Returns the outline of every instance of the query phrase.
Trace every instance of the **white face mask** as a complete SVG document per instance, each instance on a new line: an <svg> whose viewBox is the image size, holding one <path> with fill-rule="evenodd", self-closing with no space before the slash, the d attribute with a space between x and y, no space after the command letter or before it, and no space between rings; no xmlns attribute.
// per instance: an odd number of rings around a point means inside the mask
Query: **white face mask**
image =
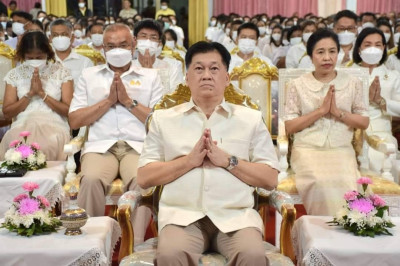
<svg viewBox="0 0 400 266"><path fill-rule="evenodd" d="M162 51L162 47L163 46L159 45L156 50L155 56L158 57L161 55Z"/></svg>
<svg viewBox="0 0 400 266"><path fill-rule="evenodd" d="M236 41L237 37L237 31L233 31L232 33L232 37L233 41Z"/></svg>
<svg viewBox="0 0 400 266"><path fill-rule="evenodd" d="M166 5L161 5L161 9L164 10L166 10L168 6Z"/></svg>
<svg viewBox="0 0 400 266"><path fill-rule="evenodd" d="M391 35L390 33L384 33L386 43L388 43L390 39Z"/></svg>
<svg viewBox="0 0 400 266"><path fill-rule="evenodd" d="M351 32L347 31L341 32L338 34L339 40L340 45L348 45L354 42L354 41L356 37L355 33Z"/></svg>
<svg viewBox="0 0 400 266"><path fill-rule="evenodd" d="M3 28L4 31L6 28L7 22L3 21L2 23L1 21L1 24Z"/></svg>
<svg viewBox="0 0 400 266"><path fill-rule="evenodd" d="M115 48L111 50L110 50L105 53L106 57L107 63L115 67L122 67L127 65L132 59L132 55L130 50L119 48Z"/></svg>
<svg viewBox="0 0 400 266"><path fill-rule="evenodd" d="M175 25L176 25L176 20L172 20L172 24Z"/></svg>
<svg viewBox="0 0 400 266"><path fill-rule="evenodd" d="M165 42L165 46L170 47L168 48L174 49L175 45L175 43L172 39L172 41L167 41Z"/></svg>
<svg viewBox="0 0 400 266"><path fill-rule="evenodd" d="M41 22L43 22L44 18L45 17L41 17L37 19Z"/></svg>
<svg viewBox="0 0 400 266"><path fill-rule="evenodd" d="M290 43L291 45L295 45L301 43L302 39L302 37L294 37L290 39Z"/></svg>
<svg viewBox="0 0 400 266"><path fill-rule="evenodd" d="M137 43L137 48L140 54L143 55L145 54L146 50L149 50L150 57L151 56L155 55L156 52L158 47L158 43L156 42L151 41L148 39L144 40L138 40Z"/></svg>
<svg viewBox="0 0 400 266"><path fill-rule="evenodd" d="M38 68L41 69L46 65L47 59L30 59L32 60L27 60L26 59L25 64L34 68Z"/></svg>
<svg viewBox="0 0 400 266"><path fill-rule="evenodd" d="M254 51L256 47L256 41L251 39L245 38L247 39L239 39L238 43L238 47L241 52L246 55L251 53L254 52Z"/></svg>
<svg viewBox="0 0 400 266"><path fill-rule="evenodd" d="M302 38L305 43L309 42L308 41L308 40L312 34L312 32L308 32L310 33L303 33Z"/></svg>
<svg viewBox="0 0 400 266"><path fill-rule="evenodd" d="M85 3L80 3L78 4L80 8L84 8L85 7Z"/></svg>
<svg viewBox="0 0 400 266"><path fill-rule="evenodd" d="M80 30L76 30L75 29L74 34L76 38L81 38L83 34L84 33Z"/></svg>
<svg viewBox="0 0 400 266"><path fill-rule="evenodd" d="M60 36L52 38L52 44L54 48L58 51L65 51L69 48L71 43L71 39L65 36Z"/></svg>
<svg viewBox="0 0 400 266"><path fill-rule="evenodd" d="M281 38L281 34L277 33L273 34L271 36L273 40L277 42L278 40L279 42Z"/></svg>
<svg viewBox="0 0 400 266"><path fill-rule="evenodd" d="M290 42L288 40L284 39L283 38L282 43L285 47L286 46L290 44Z"/></svg>
<svg viewBox="0 0 400 266"><path fill-rule="evenodd" d="M93 43L93 45L97 46L101 46L103 43L103 34L92 34L91 37L91 39Z"/></svg>
<svg viewBox="0 0 400 266"><path fill-rule="evenodd" d="M226 29L225 30L225 34L228 35L230 34L230 29L228 28Z"/></svg>
<svg viewBox="0 0 400 266"><path fill-rule="evenodd" d="M382 59L383 52L382 50L378 48L373 46L374 47L369 47L361 51L360 54L361 59L366 63L372 65L378 64L381 59Z"/></svg>
<svg viewBox="0 0 400 266"><path fill-rule="evenodd" d="M363 29L367 28L371 27L369 28L373 28L376 26L371 22L367 22L363 24L362 23L362 27Z"/></svg>
<svg viewBox="0 0 400 266"><path fill-rule="evenodd" d="M261 35L264 35L266 32L266 27L258 27L259 31L260 36Z"/></svg>
<svg viewBox="0 0 400 266"><path fill-rule="evenodd" d="M12 25L12 30L15 34L19 36L20 35L24 34L25 30L24 28L24 24L23 23L15 22Z"/></svg>
<svg viewBox="0 0 400 266"><path fill-rule="evenodd" d="M212 20L211 22L210 20L210 25L211 27L215 27L217 22L216 20Z"/></svg>
<svg viewBox="0 0 400 266"><path fill-rule="evenodd" d="M394 42L396 46L397 46L397 45L399 41L400 36L400 32L396 32L394 35Z"/></svg>

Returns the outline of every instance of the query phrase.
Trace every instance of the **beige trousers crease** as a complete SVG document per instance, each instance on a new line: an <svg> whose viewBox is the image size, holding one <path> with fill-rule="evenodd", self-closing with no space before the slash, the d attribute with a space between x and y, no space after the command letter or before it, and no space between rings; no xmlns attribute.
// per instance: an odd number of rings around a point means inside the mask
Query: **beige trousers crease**
<svg viewBox="0 0 400 266"><path fill-rule="evenodd" d="M100 216L104 215L106 201L105 196L111 186L112 181L119 176L122 180L124 185L124 191L131 190L140 190L136 183L138 159L140 155L124 141L118 141L105 153L87 153L82 156L81 163L81 173L82 177L79 190L78 199L78 205L86 210L87 214L92 217ZM135 244L142 242L150 219L151 213L149 209L145 207L140 207L133 215L133 221L135 236Z"/></svg>
<svg viewBox="0 0 400 266"><path fill-rule="evenodd" d="M212 222L208 217L205 217L187 226L169 225L165 226L161 231L159 237L155 261L155 265L160 266L176 266L180 265L184 266L197 266L201 257L203 252L210 251L219 253L227 258L227 265L254 265L261 266L270 264L266 256L261 233L257 228L245 228L229 233L222 233Z"/></svg>

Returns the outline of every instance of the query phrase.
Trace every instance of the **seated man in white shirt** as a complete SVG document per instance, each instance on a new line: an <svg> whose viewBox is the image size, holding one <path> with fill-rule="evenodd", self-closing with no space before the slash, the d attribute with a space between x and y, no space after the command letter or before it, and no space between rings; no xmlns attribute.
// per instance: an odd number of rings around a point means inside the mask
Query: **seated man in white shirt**
<svg viewBox="0 0 400 266"><path fill-rule="evenodd" d="M172 26L171 24L170 29L174 30L177 35L177 43L179 46L183 46L184 45L184 41L185 37L183 29L179 26L177 24L177 19L175 15L170 15L169 17L172 23Z"/></svg>
<svg viewBox="0 0 400 266"><path fill-rule="evenodd" d="M251 23L243 23L238 29L237 43L239 50L237 53L232 55L231 63L229 67L229 73L231 73L234 68L242 65L244 62L253 57L257 57L264 61L270 65L273 65L272 61L268 58L264 56L260 53L256 51L257 44L259 36L259 29L255 24Z"/></svg>
<svg viewBox="0 0 400 266"><path fill-rule="evenodd" d="M159 205L158 225L159 233L158 248L155 261L158 265L197 265L201 254L206 251L216 251L226 257L229 265L268 265L262 240L263 224L260 215L253 209L254 201L253 193L255 187L270 189L277 185L278 163L270 135L264 123L260 112L246 107L228 103L224 99L224 91L230 81L228 71L230 59L230 53L219 43L198 42L189 48L186 57L186 81L191 91L191 101L169 109L155 111L139 162L138 177L138 184L145 189L155 186L164 185Z"/></svg>
<svg viewBox="0 0 400 266"><path fill-rule="evenodd" d="M138 57L133 62L136 66L140 66L146 68L150 68L157 69L162 80L164 90L163 94L171 92L175 90L177 85L183 82L183 77L182 68L165 60L157 58L161 53L163 45L161 41L162 31L160 25L157 21L151 19L147 19L139 22L135 25L134 34L137 41Z"/></svg>
<svg viewBox="0 0 400 266"><path fill-rule="evenodd" d="M87 28L91 42L87 45L90 47L99 52L104 56L103 37L104 26L100 23L95 23L91 25Z"/></svg>
<svg viewBox="0 0 400 266"><path fill-rule="evenodd" d="M133 38L127 25L117 23L107 27L104 32L104 44L107 63L93 67L84 69L75 89L69 112L69 122L72 129L88 126L88 136L82 151L81 166L81 172L82 176L78 198L78 205L85 209L90 216L104 216L105 202L105 194L111 183L119 175L124 183L124 191L128 188L132 190L136 189L136 182L137 164L145 136L145 130L144 123L154 104L161 98L162 88L161 82L157 71L134 66L131 60L135 45ZM135 238L138 242L143 241L145 230L143 226L146 222L137 220L145 217L136 213L135 224L138 228L138 235L135 228Z"/></svg>
<svg viewBox="0 0 400 266"><path fill-rule="evenodd" d="M73 32L73 28L72 24L68 21L63 19L58 19L50 23L50 41L55 51L55 56L56 60L60 62L70 70L74 81L74 87L75 87L82 72L85 68L94 66L92 62L88 57L83 56L76 53L72 50L72 44L74 40Z"/></svg>

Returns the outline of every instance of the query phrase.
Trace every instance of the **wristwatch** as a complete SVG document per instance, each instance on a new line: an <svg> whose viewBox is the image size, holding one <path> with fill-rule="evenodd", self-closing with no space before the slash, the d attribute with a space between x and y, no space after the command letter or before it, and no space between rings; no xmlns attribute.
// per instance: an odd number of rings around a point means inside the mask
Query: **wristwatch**
<svg viewBox="0 0 400 266"><path fill-rule="evenodd" d="M236 156L231 156L229 159L229 163L228 167L225 168L229 171L231 170L238 165L238 160Z"/></svg>
<svg viewBox="0 0 400 266"><path fill-rule="evenodd" d="M131 110L136 107L138 104L138 102L134 99L133 99L131 105L127 108L129 111L133 111Z"/></svg>

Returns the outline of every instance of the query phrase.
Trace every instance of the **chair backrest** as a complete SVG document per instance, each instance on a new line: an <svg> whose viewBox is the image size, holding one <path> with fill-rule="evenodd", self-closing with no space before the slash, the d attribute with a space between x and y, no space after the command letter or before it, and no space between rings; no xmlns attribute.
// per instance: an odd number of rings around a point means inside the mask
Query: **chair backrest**
<svg viewBox="0 0 400 266"><path fill-rule="evenodd" d="M185 73L185 61L179 53L174 51L170 48L166 46L164 46L162 51L161 56L166 57L172 58L181 62L182 64L182 69L184 75Z"/></svg>
<svg viewBox="0 0 400 266"><path fill-rule="evenodd" d="M279 136L284 138L286 137L285 124L283 119L285 110L285 105L286 101L285 99L287 92L287 86L290 81L306 73L313 71L312 69L280 69L279 72L279 130ZM341 71L345 72L351 76L358 78L362 82L363 90L364 101L368 107L369 87L369 74L367 69L359 68L337 68L337 71ZM362 153L363 133L361 130L355 130L353 141L353 145L355 149L357 155L360 155ZM288 157L288 161L290 161L289 156Z"/></svg>
<svg viewBox="0 0 400 266"><path fill-rule="evenodd" d="M74 51L79 54L89 58L93 63L95 65L105 64L106 61L102 54L89 46L85 44L84 44L75 48Z"/></svg>
<svg viewBox="0 0 400 266"><path fill-rule="evenodd" d="M239 88L245 92L259 106L265 121L273 139L276 139L278 132L278 82L277 84L278 76L278 70L275 66L271 66L260 58L254 57L244 62L240 67L234 67L230 76L232 80L239 80Z"/></svg>
<svg viewBox="0 0 400 266"><path fill-rule="evenodd" d="M6 75L11 69L15 67L15 50L6 44L2 42L0 42L0 93L0 118L4 118L4 116L2 112L3 101L5 90L5 82L3 82L3 80Z"/></svg>

